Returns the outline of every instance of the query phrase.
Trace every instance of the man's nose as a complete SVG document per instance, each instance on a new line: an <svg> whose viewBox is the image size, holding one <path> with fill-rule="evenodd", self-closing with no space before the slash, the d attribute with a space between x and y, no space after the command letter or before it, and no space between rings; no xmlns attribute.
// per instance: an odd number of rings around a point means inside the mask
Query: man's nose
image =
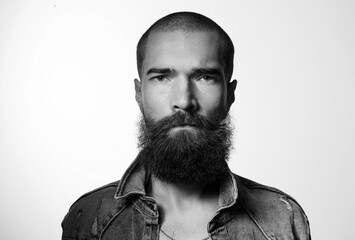
<svg viewBox="0 0 355 240"><path fill-rule="evenodd" d="M175 112L180 111L189 112L191 113L197 111L198 107L198 103L195 95L195 91L193 83L192 84L188 78L179 78L181 79L176 79L176 80L171 90L171 109Z"/></svg>

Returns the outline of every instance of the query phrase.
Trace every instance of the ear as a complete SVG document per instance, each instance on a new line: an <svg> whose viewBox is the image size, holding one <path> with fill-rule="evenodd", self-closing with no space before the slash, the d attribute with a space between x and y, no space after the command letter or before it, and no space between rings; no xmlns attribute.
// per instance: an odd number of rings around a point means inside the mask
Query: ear
<svg viewBox="0 0 355 240"><path fill-rule="evenodd" d="M143 113L143 109L142 96L142 82L137 79L134 79L135 89L135 98L142 113Z"/></svg>
<svg viewBox="0 0 355 240"><path fill-rule="evenodd" d="M235 92L237 85L237 80L234 79L234 80L228 83L227 90L227 97L228 105L230 108L232 104L233 104L235 100Z"/></svg>

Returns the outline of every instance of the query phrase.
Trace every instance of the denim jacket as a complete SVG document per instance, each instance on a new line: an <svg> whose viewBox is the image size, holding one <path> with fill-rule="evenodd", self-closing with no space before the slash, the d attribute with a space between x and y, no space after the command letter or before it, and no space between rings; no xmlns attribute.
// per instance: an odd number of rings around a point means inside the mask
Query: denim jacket
<svg viewBox="0 0 355 240"><path fill-rule="evenodd" d="M129 240L154 240L159 239L159 216L158 207L153 198L146 195L145 190L145 185L149 176L136 160L126 171L121 180L104 186L88 193L79 198L72 206L62 222L63 233L62 240ZM210 239L220 240L225 239L239 239L243 240L260 239L267 240L295 239L306 240L311 239L308 219L300 206L293 198L277 189L265 186L231 173L229 177L223 180L220 187L219 209L207 225L207 231Z"/></svg>

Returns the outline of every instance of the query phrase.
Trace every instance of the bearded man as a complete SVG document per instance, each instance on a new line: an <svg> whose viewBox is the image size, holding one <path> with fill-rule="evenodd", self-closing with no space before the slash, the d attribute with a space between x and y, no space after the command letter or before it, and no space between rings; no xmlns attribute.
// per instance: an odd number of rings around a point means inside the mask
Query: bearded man
<svg viewBox="0 0 355 240"><path fill-rule="evenodd" d="M276 189L262 185L233 174L228 167L227 161L231 145L231 128L228 113L233 102L237 81L232 80L234 49L232 41L222 28L210 19L200 14L189 12L177 12L164 17L152 25L142 36L137 47L137 64L140 80L135 79L136 100L143 115L140 125L140 133L139 140L140 152L136 159L127 170L120 181L109 184L84 195L73 204L62 223L63 232L62 239L168 239L172 240L229 239L310 239L310 232L307 218L302 209L292 197Z"/></svg>

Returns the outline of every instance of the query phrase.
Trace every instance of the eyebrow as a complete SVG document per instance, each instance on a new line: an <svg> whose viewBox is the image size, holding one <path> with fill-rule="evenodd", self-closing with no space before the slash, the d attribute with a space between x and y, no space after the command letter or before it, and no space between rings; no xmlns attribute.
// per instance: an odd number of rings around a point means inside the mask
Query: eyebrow
<svg viewBox="0 0 355 240"><path fill-rule="evenodd" d="M217 68L193 68L191 72L195 74L205 74L218 75L222 75L219 69ZM169 68L152 68L147 71L146 75L153 74L167 74L176 73L176 70Z"/></svg>
<svg viewBox="0 0 355 240"><path fill-rule="evenodd" d="M153 74L168 74L175 73L177 72L173 69L169 68L152 68L148 70L146 74L146 75Z"/></svg>
<svg viewBox="0 0 355 240"><path fill-rule="evenodd" d="M218 75L222 75L220 70L217 68L194 68L192 71L193 73L198 74L203 74Z"/></svg>

